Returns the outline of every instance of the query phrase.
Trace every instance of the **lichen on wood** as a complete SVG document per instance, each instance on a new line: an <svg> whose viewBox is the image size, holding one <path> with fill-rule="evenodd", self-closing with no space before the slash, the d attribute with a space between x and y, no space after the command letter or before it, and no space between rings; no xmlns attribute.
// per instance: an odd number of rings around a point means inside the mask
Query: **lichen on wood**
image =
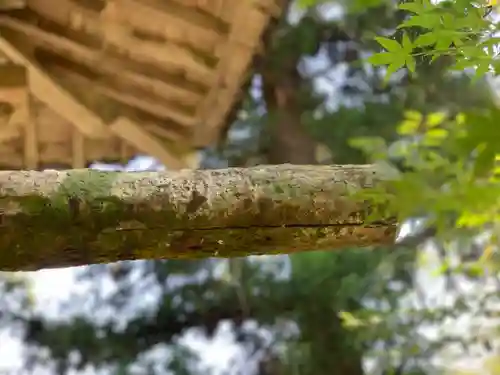
<svg viewBox="0 0 500 375"><path fill-rule="evenodd" d="M394 241L396 226L391 218L380 218L376 222L366 222L367 205L353 198L353 193L376 185L384 177L371 165L323 166L306 166L278 165L243 169L235 168L216 170L184 170L172 172L106 172L86 169L63 171L0 171L0 270L31 270L138 259L192 259L217 256L230 257L260 254L290 253L297 251L388 244Z"/></svg>

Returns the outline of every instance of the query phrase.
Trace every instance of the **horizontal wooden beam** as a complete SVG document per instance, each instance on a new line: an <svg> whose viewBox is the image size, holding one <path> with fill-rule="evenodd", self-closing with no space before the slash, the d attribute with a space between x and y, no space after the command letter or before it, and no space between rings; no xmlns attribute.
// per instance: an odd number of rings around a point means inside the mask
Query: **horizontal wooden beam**
<svg viewBox="0 0 500 375"><path fill-rule="evenodd" d="M237 257L250 255L284 253L320 249L332 249L393 244L397 225L389 218L381 217L375 222L366 220L369 204L353 197L353 193L380 183L384 178L380 171L369 165L323 166L305 166L279 165L245 169L199 170L183 170L175 172L140 172L130 173L93 171L88 169L65 171L26 171L0 172L0 269L13 271L72 266L137 259L190 259L210 257Z"/></svg>

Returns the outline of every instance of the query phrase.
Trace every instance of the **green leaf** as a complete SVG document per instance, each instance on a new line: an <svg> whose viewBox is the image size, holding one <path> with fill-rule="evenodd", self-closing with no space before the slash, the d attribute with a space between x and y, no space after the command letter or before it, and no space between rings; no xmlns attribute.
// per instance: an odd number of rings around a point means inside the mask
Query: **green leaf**
<svg viewBox="0 0 500 375"><path fill-rule="evenodd" d="M429 33L422 34L418 36L414 42L414 46L419 47L429 46L434 44L438 41L437 40L436 34L432 32L427 32Z"/></svg>
<svg viewBox="0 0 500 375"><path fill-rule="evenodd" d="M416 69L416 62L413 56L409 55L406 58L406 66L408 69L410 73L415 73Z"/></svg>
<svg viewBox="0 0 500 375"><path fill-rule="evenodd" d="M404 115L406 119L414 121L419 123L422 121L423 117L423 116L420 112L412 110L407 110L409 111L405 111Z"/></svg>
<svg viewBox="0 0 500 375"><path fill-rule="evenodd" d="M449 132L445 129L437 128L430 130L426 132L424 140L424 144L428 146L436 146L441 144L443 140L447 138L449 136Z"/></svg>
<svg viewBox="0 0 500 375"><path fill-rule="evenodd" d="M483 41L482 41L478 47L485 47L492 46L496 46L500 44L500 37L491 37L487 39Z"/></svg>
<svg viewBox="0 0 500 375"><path fill-rule="evenodd" d="M433 29L439 27L441 20L439 16L434 14L425 13L425 14L413 16L407 20L403 21L397 28L421 27L427 29Z"/></svg>
<svg viewBox="0 0 500 375"><path fill-rule="evenodd" d="M490 61L484 60L482 62L481 60L477 66L476 71L476 72L473 78L473 81L475 81L480 78L484 76L485 74L489 72L490 68Z"/></svg>
<svg viewBox="0 0 500 375"><path fill-rule="evenodd" d="M357 318L352 314L348 312L341 311L338 315L342 322L344 327L348 328L358 328L366 324L361 320Z"/></svg>
<svg viewBox="0 0 500 375"><path fill-rule="evenodd" d="M365 153L377 158L385 157L387 153L387 145L385 139L381 137L357 137L349 140L349 145L354 148L361 150Z"/></svg>
<svg viewBox="0 0 500 375"><path fill-rule="evenodd" d="M384 81L387 82L393 74L403 67L405 66L406 59L405 61L404 57L400 59L400 56L395 56L399 58L398 60L392 62L388 67L385 76Z"/></svg>
<svg viewBox="0 0 500 375"><path fill-rule="evenodd" d="M375 40L383 47L388 51L391 52L396 52L400 53L403 49L401 45L395 40L384 37L375 37Z"/></svg>
<svg viewBox="0 0 500 375"><path fill-rule="evenodd" d="M500 61L494 61L496 60L492 61L492 66L494 70L495 74L496 75L500 75Z"/></svg>
<svg viewBox="0 0 500 375"><path fill-rule="evenodd" d="M449 29L455 29L456 22L456 18L450 14L443 14L441 17L444 28Z"/></svg>
<svg viewBox="0 0 500 375"><path fill-rule="evenodd" d="M462 272L463 272L469 277L474 278L478 278L484 275L484 270L482 266L477 263L472 263L462 268Z"/></svg>
<svg viewBox="0 0 500 375"><path fill-rule="evenodd" d="M459 47L463 45L464 43L462 39L458 37L454 37L456 38L453 38L453 44L457 47Z"/></svg>
<svg viewBox="0 0 500 375"><path fill-rule="evenodd" d="M418 130L420 125L420 122L410 120L406 120L402 122L398 126L397 130L400 135L411 135L415 134Z"/></svg>
<svg viewBox="0 0 500 375"><path fill-rule="evenodd" d="M299 8L307 8L317 5L324 1L320 0L298 0L297 5L298 3Z"/></svg>
<svg viewBox="0 0 500 375"><path fill-rule="evenodd" d="M424 9L422 4L418 2L414 1L416 2L408 2L402 3L398 5L398 8L402 10L406 10L417 14L422 12L426 9Z"/></svg>
<svg viewBox="0 0 500 375"><path fill-rule="evenodd" d="M441 31L437 33L436 34L436 39L437 39L435 47L436 50L443 54L447 52L453 42L454 37L456 36L451 32L445 31Z"/></svg>
<svg viewBox="0 0 500 375"><path fill-rule="evenodd" d="M413 45L407 33L405 32L403 33L402 42L402 46L404 51L409 54L413 51Z"/></svg>
<svg viewBox="0 0 500 375"><path fill-rule="evenodd" d="M442 112L434 112L436 113L431 113L431 114L427 116L427 120L426 122L427 126L432 127L434 127L443 123L447 116L446 113Z"/></svg>
<svg viewBox="0 0 500 375"><path fill-rule="evenodd" d="M395 56L391 53L387 52L383 52L381 53L377 53L373 55L366 59L366 61L374 65L385 65L389 64L393 61L394 57Z"/></svg>
<svg viewBox="0 0 500 375"><path fill-rule="evenodd" d="M474 46L469 45L467 46L462 46L459 50L459 51L463 57L469 58L473 58L473 57L477 58L488 57L485 51L481 48L474 45Z"/></svg>
<svg viewBox="0 0 500 375"><path fill-rule="evenodd" d="M475 62L468 59L461 58L457 58L457 62L450 68L451 70L462 71L473 67L476 65Z"/></svg>

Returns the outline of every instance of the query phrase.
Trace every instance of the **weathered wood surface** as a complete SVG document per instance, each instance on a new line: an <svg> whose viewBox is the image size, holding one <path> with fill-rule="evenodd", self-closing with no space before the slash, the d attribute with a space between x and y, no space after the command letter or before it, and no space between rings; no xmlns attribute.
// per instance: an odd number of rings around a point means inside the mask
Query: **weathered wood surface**
<svg viewBox="0 0 500 375"><path fill-rule="evenodd" d="M365 221L367 204L353 198L352 193L372 186L383 179L382 174L370 165L322 166L277 165L244 169L200 170L184 170L173 172L104 172L86 169L63 171L12 171L0 172L0 270L31 270L140 259L202 258L215 256L230 257L260 254L290 253L298 251L389 244L394 242L396 226L392 220L383 217L371 224Z"/></svg>

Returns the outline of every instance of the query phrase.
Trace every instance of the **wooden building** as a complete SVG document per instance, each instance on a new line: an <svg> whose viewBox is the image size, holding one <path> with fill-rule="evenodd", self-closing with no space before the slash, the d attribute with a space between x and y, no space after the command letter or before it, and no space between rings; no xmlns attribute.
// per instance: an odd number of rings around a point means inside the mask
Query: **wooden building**
<svg viewBox="0 0 500 375"><path fill-rule="evenodd" d="M241 96L241 87L248 78L252 59L261 48L261 37L271 19L281 12L274 0L0 0L0 169L82 168L94 161L126 161L137 153L151 155L170 168L197 167L192 157L194 149L214 144L227 124L229 114Z"/></svg>

